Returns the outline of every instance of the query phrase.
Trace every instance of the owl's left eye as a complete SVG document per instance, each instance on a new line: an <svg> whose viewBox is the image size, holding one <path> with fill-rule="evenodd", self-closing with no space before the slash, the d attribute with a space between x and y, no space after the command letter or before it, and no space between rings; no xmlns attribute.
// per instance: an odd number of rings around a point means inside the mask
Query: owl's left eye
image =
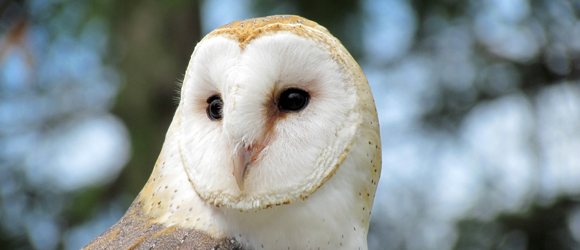
<svg viewBox="0 0 580 250"><path fill-rule="evenodd" d="M220 96L218 95L214 95L207 99L208 106L206 109L207 114L211 121L212 120L219 120L222 118L222 114L223 102Z"/></svg>
<svg viewBox="0 0 580 250"><path fill-rule="evenodd" d="M281 94L279 98L278 105L279 110L285 112L295 112L300 111L306 107L310 99L310 95L305 91L301 89L294 88L285 89Z"/></svg>

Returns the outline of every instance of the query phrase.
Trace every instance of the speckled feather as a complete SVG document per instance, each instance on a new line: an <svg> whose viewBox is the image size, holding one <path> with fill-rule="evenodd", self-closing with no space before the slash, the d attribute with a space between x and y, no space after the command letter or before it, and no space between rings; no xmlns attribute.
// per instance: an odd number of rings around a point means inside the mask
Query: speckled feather
<svg viewBox="0 0 580 250"><path fill-rule="evenodd" d="M157 223L151 223L152 218L144 213L140 212L142 203L133 203L123 218L117 223L98 237L85 246L84 249L187 249L244 250L235 240L228 238L223 238L217 239L210 236L206 233L198 230L184 228L176 226L167 226Z"/></svg>
<svg viewBox="0 0 580 250"><path fill-rule="evenodd" d="M185 248L190 249L336 249L342 247L349 249L366 249L366 239L374 196L381 171L381 150L378 120L373 98L365 76L356 62L344 47L323 27L313 22L297 16L271 16L234 22L221 27L208 34L197 46L187 71L182 91L181 102L167 134L164 146L149 180L131 207L120 221L88 244L85 249L137 249L153 247L161 249ZM234 41L243 53L255 53L244 51L267 41L259 38L284 36L284 40L299 39L305 39L304 46L312 46L324 56L326 52L332 65L336 65L336 79L344 81L345 95L353 95L352 105L346 104L344 114L349 115L336 125L336 140L320 151L314 173L306 173L303 184L286 189L269 190L259 186L261 179L260 171L268 166L258 165L248 178L246 191L234 190L236 180L230 175L223 174L217 182L207 181L215 176L205 176L205 169L189 158L192 148L207 149L204 145L195 146L196 140L188 140L189 125L199 122L200 116L195 119L189 117L193 109L186 106L194 102L187 92L199 74L198 54L223 38ZM225 107L224 115L235 114L235 108L242 109L243 99L227 99L226 95L237 95L236 85L222 92L226 103L241 103L236 107ZM265 122L264 126L248 132L264 133L272 129L275 138L269 147L275 147L277 131ZM264 157L275 154L274 148L264 150ZM226 124L218 130L229 129ZM199 105L206 105L204 98ZM215 159L224 161L218 155Z"/></svg>

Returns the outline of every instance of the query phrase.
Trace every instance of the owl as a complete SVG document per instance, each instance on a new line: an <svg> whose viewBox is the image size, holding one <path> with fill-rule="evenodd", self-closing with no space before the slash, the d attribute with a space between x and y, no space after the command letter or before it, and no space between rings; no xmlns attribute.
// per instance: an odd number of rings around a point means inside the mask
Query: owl
<svg viewBox="0 0 580 250"><path fill-rule="evenodd" d="M341 43L322 26L299 16L271 16L229 23L211 32L196 46L185 74L179 104L150 179L120 221L86 245L84 249L176 249L366 249L370 215L381 170L381 146L377 113L369 85L360 67Z"/></svg>

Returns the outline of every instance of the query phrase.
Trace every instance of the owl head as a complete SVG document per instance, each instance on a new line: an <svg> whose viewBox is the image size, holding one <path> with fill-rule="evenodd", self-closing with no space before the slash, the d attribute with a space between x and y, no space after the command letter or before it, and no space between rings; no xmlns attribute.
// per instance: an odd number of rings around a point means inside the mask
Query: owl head
<svg viewBox="0 0 580 250"><path fill-rule="evenodd" d="M315 192L341 168L360 168L372 173L372 160L379 146L377 116L372 96L366 79L357 63L336 38L320 25L297 16L276 16L230 23L211 32L196 46L184 78L176 121L179 133L179 153L190 182L199 196L209 204L246 211L263 209L306 198ZM361 140L365 148L352 153L353 147L360 148ZM352 157L347 167L344 161Z"/></svg>

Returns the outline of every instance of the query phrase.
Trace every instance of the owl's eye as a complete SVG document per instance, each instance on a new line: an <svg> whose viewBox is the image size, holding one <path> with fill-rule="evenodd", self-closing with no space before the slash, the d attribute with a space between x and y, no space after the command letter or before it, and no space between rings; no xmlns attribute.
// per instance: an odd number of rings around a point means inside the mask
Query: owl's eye
<svg viewBox="0 0 580 250"><path fill-rule="evenodd" d="M219 120L222 118L222 114L223 102L220 96L218 95L214 95L207 99L208 106L206 109L207 114L211 121L212 120Z"/></svg>
<svg viewBox="0 0 580 250"><path fill-rule="evenodd" d="M294 88L290 88L285 90L284 90L280 96L278 103L278 107L280 111L287 112L295 112L300 111L305 108L308 104L310 96L306 91L300 89Z"/></svg>

